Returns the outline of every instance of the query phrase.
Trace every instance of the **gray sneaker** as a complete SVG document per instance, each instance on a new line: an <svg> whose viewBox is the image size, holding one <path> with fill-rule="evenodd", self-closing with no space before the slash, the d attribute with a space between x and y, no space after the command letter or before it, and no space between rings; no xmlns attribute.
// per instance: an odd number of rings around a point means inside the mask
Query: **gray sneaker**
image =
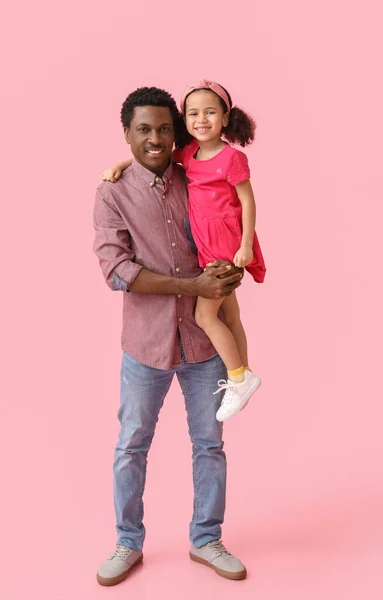
<svg viewBox="0 0 383 600"><path fill-rule="evenodd" d="M126 578L131 568L140 563L143 558L143 553L121 545L117 545L116 549L112 555L102 563L97 572L97 580L99 584L106 586L110 586L118 584Z"/></svg>
<svg viewBox="0 0 383 600"><path fill-rule="evenodd" d="M213 568L217 574L225 578L235 580L240 580L245 579L247 574L246 569L240 560L229 553L223 544L219 539L208 543L200 548L197 548L192 545L191 546L189 555L192 560Z"/></svg>

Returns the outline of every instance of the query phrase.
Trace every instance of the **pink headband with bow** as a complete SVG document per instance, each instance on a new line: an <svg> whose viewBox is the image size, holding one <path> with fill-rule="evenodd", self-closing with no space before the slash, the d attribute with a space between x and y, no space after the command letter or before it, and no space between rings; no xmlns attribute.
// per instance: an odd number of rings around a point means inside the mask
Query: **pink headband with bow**
<svg viewBox="0 0 383 600"><path fill-rule="evenodd" d="M229 99L227 94L223 88L217 83L203 79L195 83L190 86L185 90L181 99L180 105L182 113L184 113L186 97L192 92L201 89L209 89L218 95L225 103L229 112L231 110Z"/></svg>

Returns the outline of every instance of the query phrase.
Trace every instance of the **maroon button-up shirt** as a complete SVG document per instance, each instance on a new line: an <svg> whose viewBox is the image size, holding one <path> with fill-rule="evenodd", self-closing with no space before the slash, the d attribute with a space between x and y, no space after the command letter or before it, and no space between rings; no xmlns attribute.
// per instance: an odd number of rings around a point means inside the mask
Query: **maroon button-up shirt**
<svg viewBox="0 0 383 600"><path fill-rule="evenodd" d="M188 278L196 277L201 273L190 232L188 217L186 179L183 169L177 165L170 165L162 177L157 176L134 160L131 166L125 170L117 183L104 182L97 188L94 212L95 241L94 246L105 279L110 288L123 290L123 314L122 349L141 363L159 369L168 369L181 362L180 339L182 343L186 360L191 363L203 362L217 354L207 336L196 324L194 317L196 298L191 296L165 295L147 295L130 292L129 288L143 267L157 273L173 277Z"/></svg>

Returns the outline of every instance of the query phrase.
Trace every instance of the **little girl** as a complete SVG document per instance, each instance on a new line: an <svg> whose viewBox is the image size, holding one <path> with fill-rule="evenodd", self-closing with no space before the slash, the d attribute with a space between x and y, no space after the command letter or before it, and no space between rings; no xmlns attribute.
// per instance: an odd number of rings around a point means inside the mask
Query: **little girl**
<svg viewBox="0 0 383 600"><path fill-rule="evenodd" d="M219 84L204 79L186 89L181 100L181 107L188 134L188 145L174 149L173 160L184 167L188 180L189 202L189 216L193 237L198 250L199 265L203 268L216 259L229 261L238 267L245 267L257 283L262 283L266 270L255 230L255 205L246 155L223 140L222 135L230 142L246 146L254 140L255 122L238 107L233 107L229 93ZM194 319L209 337L228 370L228 380L219 380L217 393L226 390L217 414L217 419L222 422L234 415L245 407L251 396L261 384L260 378L253 374L248 365L246 336L240 319L239 308L235 292L228 297L215 300L198 297ZM132 164L130 160L116 164L101 175L104 180L117 181L123 169ZM224 314L225 324L217 317L220 306Z"/></svg>

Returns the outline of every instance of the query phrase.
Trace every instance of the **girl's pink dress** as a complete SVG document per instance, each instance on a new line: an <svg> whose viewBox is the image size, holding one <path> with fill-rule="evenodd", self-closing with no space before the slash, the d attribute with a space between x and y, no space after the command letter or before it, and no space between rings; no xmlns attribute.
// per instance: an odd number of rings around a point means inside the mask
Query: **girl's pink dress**
<svg viewBox="0 0 383 600"><path fill-rule="evenodd" d="M194 158L199 146L197 140L193 140L191 144L181 149L176 149L173 153L173 160L182 164L186 172L188 180L189 202L189 215L191 228L194 240L198 250L199 265L204 268L206 264L217 259L233 262L234 257L240 246L242 234L242 207L236 191L236 185L250 178L250 172L246 155L228 144L216 155L210 159L201 161ZM263 282L266 270L262 254L256 233L254 233L253 248L254 257L251 263L245 268L253 277L256 282Z"/></svg>

